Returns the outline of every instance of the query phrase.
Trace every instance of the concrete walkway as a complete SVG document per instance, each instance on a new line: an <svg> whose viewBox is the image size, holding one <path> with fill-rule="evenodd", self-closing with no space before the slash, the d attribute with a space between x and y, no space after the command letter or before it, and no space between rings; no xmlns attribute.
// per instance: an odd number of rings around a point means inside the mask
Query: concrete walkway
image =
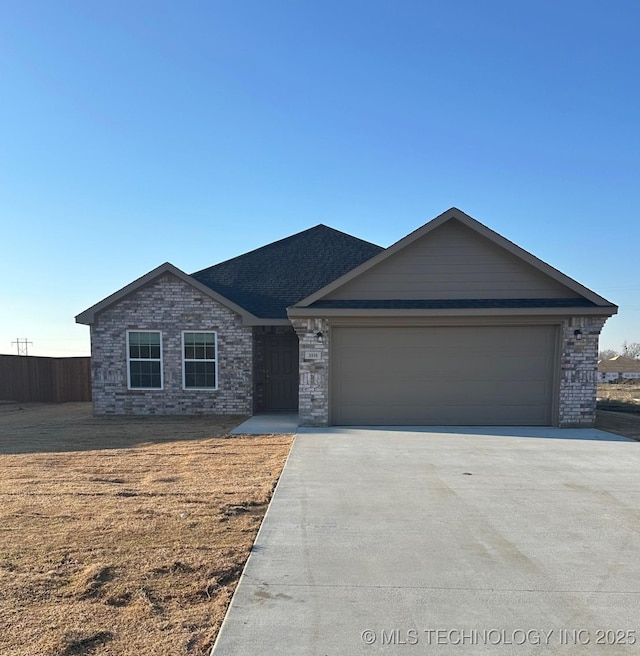
<svg viewBox="0 0 640 656"><path fill-rule="evenodd" d="M266 434L297 434L298 428L299 416L297 412L284 412L271 412L255 415L232 430L231 429L230 434L255 434L259 435Z"/></svg>
<svg viewBox="0 0 640 656"><path fill-rule="evenodd" d="M640 637L640 444L595 430L523 429L379 429L300 429L212 654L219 656L271 656L278 655L349 656L381 654L505 654L636 654Z"/></svg>

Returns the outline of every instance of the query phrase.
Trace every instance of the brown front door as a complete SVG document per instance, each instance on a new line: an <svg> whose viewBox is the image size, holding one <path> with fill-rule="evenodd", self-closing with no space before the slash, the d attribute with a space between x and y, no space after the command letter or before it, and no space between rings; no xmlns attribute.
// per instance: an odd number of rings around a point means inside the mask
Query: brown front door
<svg viewBox="0 0 640 656"><path fill-rule="evenodd" d="M265 342L265 409L276 410L289 410L297 409L298 405L298 339L294 332L285 334L267 335Z"/></svg>

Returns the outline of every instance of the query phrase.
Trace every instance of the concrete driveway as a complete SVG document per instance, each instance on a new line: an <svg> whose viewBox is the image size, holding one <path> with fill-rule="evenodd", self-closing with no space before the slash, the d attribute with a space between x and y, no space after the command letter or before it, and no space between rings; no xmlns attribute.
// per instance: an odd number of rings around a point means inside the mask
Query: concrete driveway
<svg viewBox="0 0 640 656"><path fill-rule="evenodd" d="M222 656L295 654L319 656L393 654L562 654L600 653L610 655L640 652L640 443L595 430L523 429L351 429L310 430L299 433L212 654Z"/></svg>

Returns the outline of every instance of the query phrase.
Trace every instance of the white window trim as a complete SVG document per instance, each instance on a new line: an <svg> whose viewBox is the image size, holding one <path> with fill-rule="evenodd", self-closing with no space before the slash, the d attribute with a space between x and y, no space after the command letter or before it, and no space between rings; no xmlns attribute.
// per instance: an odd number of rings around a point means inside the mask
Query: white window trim
<svg viewBox="0 0 640 656"><path fill-rule="evenodd" d="M126 330L126 344L127 366L127 384L128 390L135 391L160 391L164 389L164 374L163 351L163 340L162 331L158 330L136 329ZM160 356L159 360L154 358L130 358L130 341L129 336L131 332L142 333L157 333L160 337ZM131 374L130 363L140 361L153 362L160 361L160 387L131 387Z"/></svg>
<svg viewBox="0 0 640 656"><path fill-rule="evenodd" d="M182 372L182 386L184 391L217 391L219 386L218 380L219 370L217 336L217 330L182 330L181 350ZM185 334L192 334L194 333L213 333L214 337L214 343L215 359L185 359ZM215 387L186 387L186 370L185 363L188 362L215 362Z"/></svg>

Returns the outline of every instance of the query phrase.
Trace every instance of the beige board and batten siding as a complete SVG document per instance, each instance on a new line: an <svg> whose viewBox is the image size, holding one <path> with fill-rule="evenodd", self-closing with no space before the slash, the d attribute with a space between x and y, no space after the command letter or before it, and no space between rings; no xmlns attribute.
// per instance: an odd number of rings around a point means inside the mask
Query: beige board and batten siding
<svg viewBox="0 0 640 656"><path fill-rule="evenodd" d="M453 220L442 225L357 277L324 296L326 300L358 299L362 300L467 299L558 298L580 298L577 293L458 221Z"/></svg>
<svg viewBox="0 0 640 656"><path fill-rule="evenodd" d="M554 423L558 332L557 325L538 325L403 327L336 327L332 329L331 422L336 425L549 425Z"/></svg>

